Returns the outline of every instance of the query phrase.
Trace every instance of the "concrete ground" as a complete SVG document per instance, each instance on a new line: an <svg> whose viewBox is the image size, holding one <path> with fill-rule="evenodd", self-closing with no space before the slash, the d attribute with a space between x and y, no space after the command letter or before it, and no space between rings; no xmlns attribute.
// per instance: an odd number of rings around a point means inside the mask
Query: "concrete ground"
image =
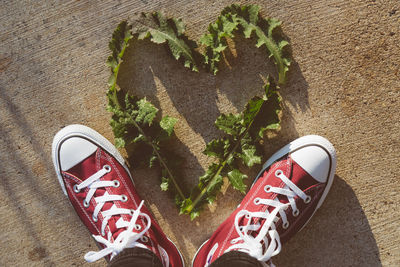
<svg viewBox="0 0 400 267"><path fill-rule="evenodd" d="M284 33L290 38L294 61L287 84L281 91L285 106L281 131L265 147L266 157L294 138L311 133L325 136L335 145L338 155L338 167L333 187L324 204L307 226L288 243L273 261L279 266L400 266L400 188L399 184L400 134L400 2L396 0L284 0L256 1L263 8L262 13L282 20ZM110 115L106 110L106 87L109 71L105 65L111 33L119 22L136 12L162 10L169 16L180 17L187 23L187 34L197 40L223 8L233 1L153 0L83 1L2 1L0 5L0 199L1 249L0 266L89 266L82 258L86 251L98 249L60 189L53 168L50 155L52 138L57 131L68 124L77 123L88 125L112 140L114 136L108 123ZM206 73L193 73L181 67L164 48L145 42L135 44L129 49L119 82L121 87L149 97L166 114L178 117L176 149L187 158L183 171L186 185L194 184L209 160L201 153L205 143L219 134L212 124L220 112L241 110L248 99L259 92L262 78L272 66L265 58L265 51L253 49L254 42L238 38L228 66L216 77ZM137 186L167 234L176 242L188 264L199 246L240 202L243 195L229 188L219 198L217 205L204 212L198 220L191 222L187 216L179 216L170 196L159 190L159 178L156 171L132 168ZM102 260L90 266L104 266L106 262ZM250 174L257 173L257 166Z"/></svg>

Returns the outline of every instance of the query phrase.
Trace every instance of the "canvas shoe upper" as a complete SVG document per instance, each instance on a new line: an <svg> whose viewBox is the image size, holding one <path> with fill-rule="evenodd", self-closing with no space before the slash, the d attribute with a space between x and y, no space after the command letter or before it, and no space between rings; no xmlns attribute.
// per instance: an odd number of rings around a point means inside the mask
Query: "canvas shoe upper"
<svg viewBox="0 0 400 267"><path fill-rule="evenodd" d="M269 259L279 253L281 249L281 244L287 241L305 225L322 203L331 186L336 166L336 155L333 146L325 139L319 136L312 135L299 138L278 151L265 163L262 170L257 177L251 188L235 211L224 221L207 241L198 250L192 263L194 267L207 266L223 254L235 250L245 252L260 261L272 264Z"/></svg>
<svg viewBox="0 0 400 267"><path fill-rule="evenodd" d="M133 181L121 155L113 145L102 136L90 128L80 125L70 125L58 132L54 139L52 148L53 156L53 161L61 187L70 200L79 217L102 249L96 252L92 251L84 255L87 261L92 262L104 257L109 260L118 254L125 248L140 247L148 249L157 255L164 266L180 267L184 265L182 256L176 247L165 235L137 193Z"/></svg>

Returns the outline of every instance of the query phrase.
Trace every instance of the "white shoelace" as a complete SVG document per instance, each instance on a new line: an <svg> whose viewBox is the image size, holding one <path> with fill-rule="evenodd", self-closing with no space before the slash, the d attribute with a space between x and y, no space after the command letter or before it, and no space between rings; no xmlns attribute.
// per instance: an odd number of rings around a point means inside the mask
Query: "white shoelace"
<svg viewBox="0 0 400 267"><path fill-rule="evenodd" d="M256 205L268 205L276 208L270 213L268 211L262 212L250 212L247 210L241 210L235 217L234 225L239 237L230 241L233 245L225 251L225 253L233 250L237 250L245 252L257 259L264 262L270 260L270 258L278 254L281 249L281 244L279 235L276 229L275 223L279 220L278 213L283 222L283 228L287 228L289 225L285 211L290 205L292 208L294 216L298 216L299 212L296 205L294 197L299 196L306 203L310 203L311 197L307 195L292 182L281 170L277 170L274 175L285 183L285 186L282 188L267 186L263 189L268 193L275 193L286 196L289 202L286 204L281 203L277 197L274 199L267 199L257 198L253 200ZM257 218L266 219L262 227L259 223L255 224L250 224L253 218ZM239 221L244 215L248 220L247 224L243 226L239 226ZM247 232L259 231L258 235L254 237ZM268 237L271 239L268 245ZM237 243L237 242L242 241L244 242Z"/></svg>
<svg viewBox="0 0 400 267"><path fill-rule="evenodd" d="M110 195L106 192L103 196L93 198L96 203L92 219L97 222L100 210L103 217L101 232L103 236L99 235L93 235L93 238L99 243L103 244L105 248L97 252L93 251L86 253L85 260L89 262L93 262L111 254L111 259L118 254L125 248L140 247L145 248L147 247L137 241L144 238L144 234L147 232L151 225L151 219L147 214L139 212L145 201L142 201L136 210L119 208L114 204L109 210L101 211L101 210L106 202L122 201L123 202L127 201L127 197L124 195ZM117 180L113 181L100 181L98 180L111 170L111 166L105 165L105 166L80 184L75 185L73 189L76 193L85 188L89 188L88 194L83 202L84 207L88 207L91 199L94 195L97 188L108 187L118 187L119 183ZM116 239L112 242L112 234L109 230L107 239L103 237L105 234L105 229L110 218L116 215L122 215L124 214L133 216L129 222L125 221L121 218L116 223L116 228L127 228L126 230L120 233ZM146 226L140 233L133 232L134 227L137 231L141 230L141 226L136 223L140 215L146 219Z"/></svg>

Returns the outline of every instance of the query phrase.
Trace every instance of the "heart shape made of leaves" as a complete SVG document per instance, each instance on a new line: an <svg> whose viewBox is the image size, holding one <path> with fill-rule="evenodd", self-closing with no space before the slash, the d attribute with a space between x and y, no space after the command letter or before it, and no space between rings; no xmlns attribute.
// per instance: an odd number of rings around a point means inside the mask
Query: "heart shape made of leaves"
<svg viewBox="0 0 400 267"><path fill-rule="evenodd" d="M258 6L254 5L241 6L237 5L231 5L223 10L215 23L209 24L208 33L200 38L201 49L197 51L197 44L184 36L185 26L181 19L166 18L159 12L144 14L130 25L127 21L121 22L113 34L113 38L109 45L112 54L108 59L107 63L112 73L109 80L109 89L107 95L109 99L108 110L113 113L111 124L115 137L116 147L123 147L131 144L140 145L146 145L151 151L148 161L151 168L157 161L162 170L162 180L161 189L167 191L172 183L176 192L176 201L181 213L190 214L192 219L196 218L199 214L202 204L214 202L217 194L223 184L223 177L227 177L234 188L244 193L246 188L243 180L248 177L239 171L236 165L238 160L249 167L261 162L261 157L257 155L257 144L263 137L265 131L269 129L275 129L279 127L280 98L273 78L269 77L265 84L263 97L255 97L250 100L241 114L221 114L214 124L228 136L208 142L204 151L206 155L216 158L217 162L210 165L204 175L199 178L199 183L187 198L177 181L171 167L176 160L169 160L162 151L163 144L173 133L177 119L167 116L163 117L159 122L154 123L158 109L145 98L140 99L123 92L118 88L117 81L119 71L125 51L132 40L141 40L148 39L157 44L167 44L173 56L191 70L197 71L201 68L208 70L215 75L218 71L218 65L225 50L228 46L226 40L234 38L236 33L243 33L245 38L257 37L257 47L265 46L277 68L278 76L278 85L284 83L290 63L289 57L285 57L285 49L288 43L277 30L282 23L275 19L266 19L260 16ZM273 111L266 115L267 110Z"/></svg>

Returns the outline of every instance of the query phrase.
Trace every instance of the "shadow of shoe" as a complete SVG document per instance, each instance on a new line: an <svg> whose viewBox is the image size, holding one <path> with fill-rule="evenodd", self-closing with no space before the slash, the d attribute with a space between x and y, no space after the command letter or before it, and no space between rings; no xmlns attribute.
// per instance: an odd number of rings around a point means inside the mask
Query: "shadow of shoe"
<svg viewBox="0 0 400 267"><path fill-rule="evenodd" d="M280 254L273 258L273 262L278 266L352 266L382 266L376 241L372 232L367 218L353 190L342 178L335 176L334 182L325 202L316 213L307 226L287 243L282 245L282 250Z"/></svg>

